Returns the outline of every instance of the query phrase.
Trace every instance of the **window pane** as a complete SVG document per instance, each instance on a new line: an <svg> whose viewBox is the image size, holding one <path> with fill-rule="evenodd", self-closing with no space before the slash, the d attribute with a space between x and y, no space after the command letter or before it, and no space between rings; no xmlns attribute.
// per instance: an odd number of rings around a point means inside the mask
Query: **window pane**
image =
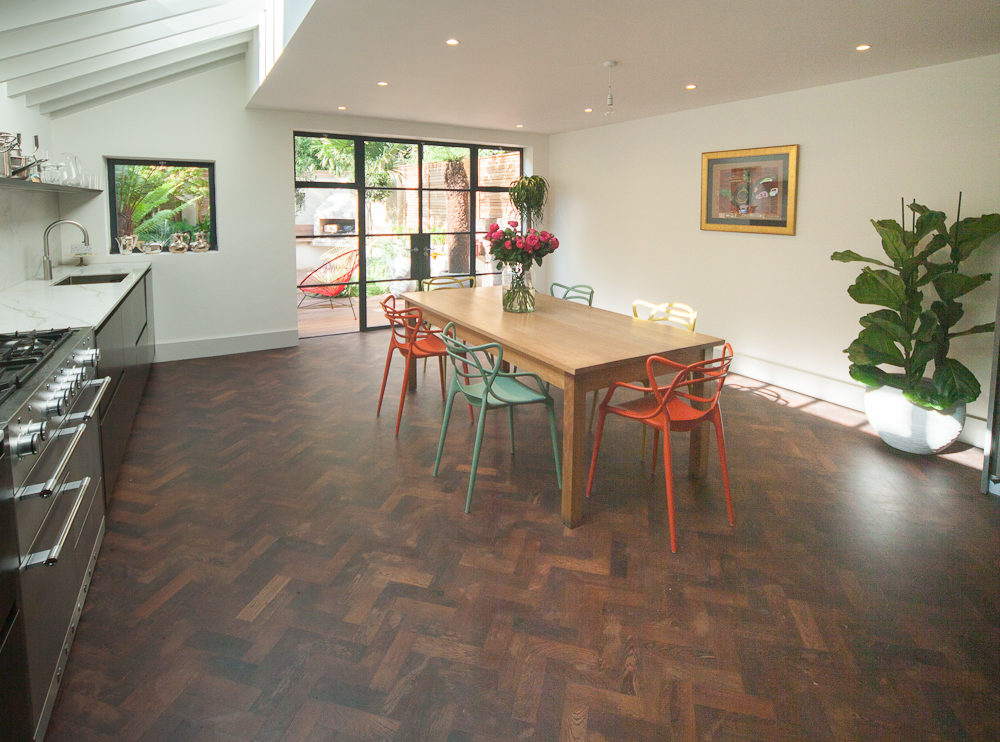
<svg viewBox="0 0 1000 742"><path fill-rule="evenodd" d="M480 186L494 186L507 187L513 181L519 177L521 172L521 152L498 149L479 149L478 180Z"/></svg>
<svg viewBox="0 0 1000 742"><path fill-rule="evenodd" d="M418 145L392 142L368 141L365 144L365 185L370 187L389 188L414 188L418 186L417 159Z"/></svg>
<svg viewBox="0 0 1000 742"><path fill-rule="evenodd" d="M431 249L431 276L448 275L468 275L470 271L469 264L469 233L463 234L432 235L430 239Z"/></svg>
<svg viewBox="0 0 1000 742"><path fill-rule="evenodd" d="M328 238L346 234L351 234L357 232L357 190L350 188L303 188L295 190L295 226L296 242L302 244L325 245L332 244Z"/></svg>
<svg viewBox="0 0 1000 742"><path fill-rule="evenodd" d="M471 157L471 150L467 148L436 146L426 145L424 149L423 172L423 187L465 190L470 188L469 176Z"/></svg>
<svg viewBox="0 0 1000 742"><path fill-rule="evenodd" d="M366 276L368 280L403 280L409 278L411 266L410 240L408 236L370 237L366 239ZM387 290L394 291L383 286L383 293Z"/></svg>
<svg viewBox="0 0 1000 742"><path fill-rule="evenodd" d="M114 239L133 235L142 243L159 245L164 250L173 242L172 235L183 234L186 244L192 246L207 244L207 249L218 250L212 209L214 190L214 166L210 163L192 163L137 160L109 160L109 180L117 217L112 225L112 253L118 253L120 243Z"/></svg>
<svg viewBox="0 0 1000 742"><path fill-rule="evenodd" d="M374 189L366 191L367 234L404 234L418 232L418 193L414 190L391 190Z"/></svg>
<svg viewBox="0 0 1000 742"><path fill-rule="evenodd" d="M511 203L509 196L506 192L478 192L477 197L477 207L476 230L485 232L491 224L496 223L502 226L506 226L507 222L512 220L519 221L519 215Z"/></svg>
<svg viewBox="0 0 1000 742"><path fill-rule="evenodd" d="M321 182L354 182L354 144L352 140L321 137L295 136L295 180L307 180Z"/></svg>
<svg viewBox="0 0 1000 742"><path fill-rule="evenodd" d="M437 233L442 232L467 232L469 228L469 193L460 191L424 191L423 232Z"/></svg>

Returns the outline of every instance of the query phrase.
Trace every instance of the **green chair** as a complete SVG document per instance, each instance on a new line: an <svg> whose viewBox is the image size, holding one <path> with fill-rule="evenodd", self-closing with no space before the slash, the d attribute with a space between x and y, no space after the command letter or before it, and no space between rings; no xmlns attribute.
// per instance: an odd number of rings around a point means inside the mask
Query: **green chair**
<svg viewBox="0 0 1000 742"><path fill-rule="evenodd" d="M592 306L594 291L593 287L588 285L580 284L570 286L557 282L553 282L550 287L550 293L553 297L561 299L580 302Z"/></svg>
<svg viewBox="0 0 1000 742"><path fill-rule="evenodd" d="M497 342L474 346L467 345L456 338L454 323L448 323L439 336L444 343L454 370L447 399L433 474L437 477L454 399L460 392L471 406L480 408L472 460L465 512L469 513L485 426L485 413L490 409L508 408L511 454L514 455L514 406L541 403L545 405L548 413L558 484L562 487L560 460L553 399L546 390L543 382L536 374L529 372L508 373L500 371L502 363L502 348ZM532 385L522 383L519 379L531 380Z"/></svg>

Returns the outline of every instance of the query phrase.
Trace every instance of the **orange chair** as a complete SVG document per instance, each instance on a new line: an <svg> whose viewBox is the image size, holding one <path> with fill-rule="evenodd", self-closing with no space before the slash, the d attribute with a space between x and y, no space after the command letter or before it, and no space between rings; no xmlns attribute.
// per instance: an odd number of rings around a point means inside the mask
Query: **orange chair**
<svg viewBox="0 0 1000 742"><path fill-rule="evenodd" d="M357 317L349 291L352 277L359 267L359 250L353 249L342 253L326 261L306 276L297 286L302 295L298 304L300 308L306 298L312 297L329 300L331 308L335 307L332 301L336 298L347 299L355 318Z"/></svg>
<svg viewBox="0 0 1000 742"><path fill-rule="evenodd" d="M445 399L445 372L444 359L447 353L445 346L439 337L440 330L430 330L424 326L420 309L415 307L403 310L395 308L395 296L390 294L380 303L391 326L391 337L383 377L377 411L378 416L380 412L389 370L394 351L398 350L406 360L401 393L394 435L398 436L401 418L407 392L411 366L414 358L438 357L440 371L442 399Z"/></svg>
<svg viewBox="0 0 1000 742"><path fill-rule="evenodd" d="M719 397L733 357L731 345L727 343L720 358L702 361L686 366L659 356L651 356L646 363L649 387L623 382L614 382L599 407L599 415L586 494L590 496L606 416L609 412L638 421L654 429L654 468L659 435L663 433L663 452L670 533L671 550L676 554L673 487L671 459L670 431L688 432L704 421L710 422L715 428L730 526L734 524L734 520ZM615 391L622 388L645 393L642 397L617 404L610 403ZM666 389L657 385L656 375L677 370L677 374Z"/></svg>

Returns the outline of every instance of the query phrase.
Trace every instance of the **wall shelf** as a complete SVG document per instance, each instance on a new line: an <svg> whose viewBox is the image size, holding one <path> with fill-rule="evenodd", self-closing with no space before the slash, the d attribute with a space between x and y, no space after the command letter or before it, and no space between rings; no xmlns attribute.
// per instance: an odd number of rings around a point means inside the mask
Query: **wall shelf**
<svg viewBox="0 0 1000 742"><path fill-rule="evenodd" d="M0 187L5 188L27 191L44 192L50 192L66 194L76 194L94 196L103 193L103 189L95 189L84 187L29 181L17 178L0 178Z"/></svg>

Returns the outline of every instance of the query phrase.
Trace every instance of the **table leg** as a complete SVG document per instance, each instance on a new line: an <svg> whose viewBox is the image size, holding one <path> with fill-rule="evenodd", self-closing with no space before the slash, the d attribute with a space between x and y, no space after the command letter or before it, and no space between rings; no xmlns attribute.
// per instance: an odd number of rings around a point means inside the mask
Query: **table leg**
<svg viewBox="0 0 1000 742"><path fill-rule="evenodd" d="M586 392L578 392L574 376L566 376L563 388L564 397L563 426L562 496L561 509L562 520L567 527L574 528L581 524L583 499L586 484L585 475L585 450Z"/></svg>
<svg viewBox="0 0 1000 742"><path fill-rule="evenodd" d="M415 362L409 365L409 371L407 381L408 391L415 391L417 387L417 371L418 363Z"/></svg>
<svg viewBox="0 0 1000 742"><path fill-rule="evenodd" d="M690 433L689 468L690 477L696 479L704 478L707 474L707 465L709 441L709 424L703 423L694 428ZM692 393L700 396L706 392L702 384L692 386ZM710 348L704 351L703 360L707 360L714 357L714 350Z"/></svg>

